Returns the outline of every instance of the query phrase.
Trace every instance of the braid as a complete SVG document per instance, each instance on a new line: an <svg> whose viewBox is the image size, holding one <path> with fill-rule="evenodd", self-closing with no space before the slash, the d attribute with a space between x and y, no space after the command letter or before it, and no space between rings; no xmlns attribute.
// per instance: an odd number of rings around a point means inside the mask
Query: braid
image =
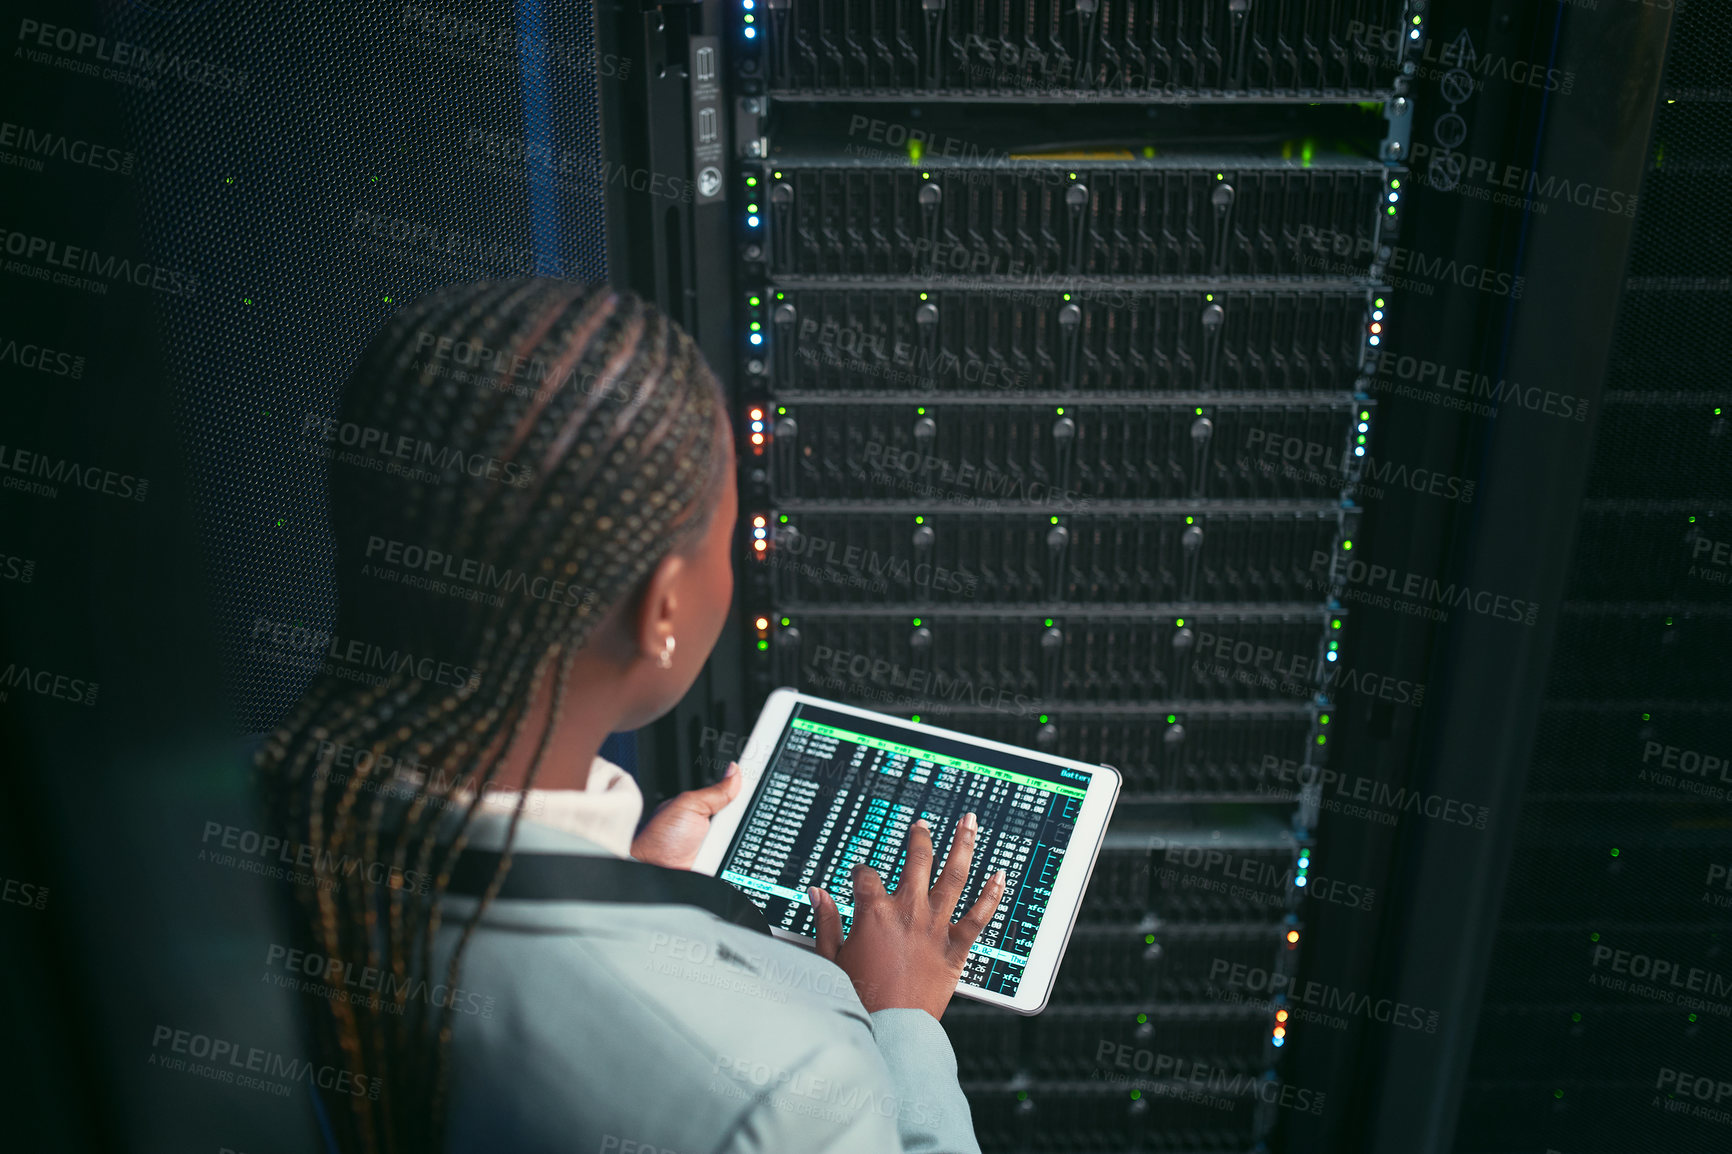
<svg viewBox="0 0 1732 1154"><path fill-rule="evenodd" d="M532 739L536 750L511 820L499 870L460 933L444 979L454 991L465 949L509 868L512 839L561 713L572 662L602 618L633 595L664 555L705 527L724 460L716 432L724 410L720 390L690 339L652 306L627 293L544 278L446 287L406 305L370 344L343 394L340 417L418 464L333 470L329 481L340 591L338 632L409 652L468 657L474 675L453 688L416 677L409 662L372 686L321 673L258 756L262 787L275 824L325 862L390 862L384 893L367 886L364 869L339 871L302 894L300 930L324 956L386 975L388 997L360 1004L334 999L316 1015L320 1048L369 1082L331 1117L344 1149L366 1152L435 1149L442 1145L454 998L435 1009L410 991L431 977L446 888L475 816L510 747ZM368 561L381 547L438 556L481 580L428 592L389 580ZM530 704L551 677L554 712L532 736ZM391 774L402 766L420 770L418 783L395 794ZM400 880L429 879L425 894Z"/></svg>

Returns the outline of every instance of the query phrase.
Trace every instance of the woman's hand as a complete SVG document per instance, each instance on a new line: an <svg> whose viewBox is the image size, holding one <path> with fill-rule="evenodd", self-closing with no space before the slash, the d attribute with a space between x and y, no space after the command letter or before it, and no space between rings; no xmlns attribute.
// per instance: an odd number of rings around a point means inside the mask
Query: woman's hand
<svg viewBox="0 0 1732 1154"><path fill-rule="evenodd" d="M950 856L936 885L929 885L933 848L928 824L918 820L911 829L901 883L894 896L887 893L877 872L862 864L853 869L854 911L851 931L844 942L839 909L827 893L813 886L808 893L816 912L818 953L836 962L848 974L868 1012L892 1008L917 1008L940 1018L955 989L970 949L1000 904L1005 888L1005 871L997 870L987 882L978 900L956 924L950 921L969 874L977 833L976 815L968 813L960 819Z"/></svg>
<svg viewBox="0 0 1732 1154"><path fill-rule="evenodd" d="M722 780L710 786L681 793L663 803L631 844L631 856L639 861L674 869L690 869L708 832L711 818L740 794L743 776L736 763L730 763Z"/></svg>

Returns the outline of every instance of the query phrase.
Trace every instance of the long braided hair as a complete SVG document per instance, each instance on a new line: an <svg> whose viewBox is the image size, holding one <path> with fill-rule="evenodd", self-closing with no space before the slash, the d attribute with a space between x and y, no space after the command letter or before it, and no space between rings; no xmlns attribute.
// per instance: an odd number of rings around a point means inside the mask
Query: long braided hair
<svg viewBox="0 0 1732 1154"><path fill-rule="evenodd" d="M315 1038L327 1059L360 1079L349 1094L326 1094L332 1126L344 1151L435 1150L442 1146L454 1005L425 995L433 982L455 991L465 946L509 869L509 847L558 719L572 658L613 608L628 604L662 557L702 535L727 472L723 394L690 338L657 309L626 292L536 278L447 287L407 304L372 340L344 393L332 444L362 446L331 465L329 491L340 584L337 634L412 657L369 685L323 670L257 757L262 790L276 828L314 854L317 885L299 888L301 939L349 975L370 967L379 998L318 1002ZM432 973L444 891L475 816L508 750L521 739L534 742L534 758L511 819L501 866L461 933L444 975ZM555 711L538 734L529 734L532 704L551 678Z"/></svg>

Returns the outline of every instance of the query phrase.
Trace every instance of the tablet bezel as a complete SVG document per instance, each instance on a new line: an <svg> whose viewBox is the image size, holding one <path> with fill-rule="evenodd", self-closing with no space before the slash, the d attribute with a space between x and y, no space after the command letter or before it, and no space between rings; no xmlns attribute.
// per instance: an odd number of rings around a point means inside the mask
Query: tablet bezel
<svg viewBox="0 0 1732 1154"><path fill-rule="evenodd" d="M987 752L1006 753L1089 773L1088 785L1071 838L1016 995L1009 996L958 982L956 994L1032 1016L1046 1007L1122 784L1119 770L1056 756L801 693L785 686L772 692L737 759L744 782L735 800L714 816L692 870L715 876L763 777L763 773L797 702L906 728L914 734L933 734L968 744ZM776 937L814 947L814 939L773 926ZM1088 847L1086 858L1075 851L1079 845Z"/></svg>

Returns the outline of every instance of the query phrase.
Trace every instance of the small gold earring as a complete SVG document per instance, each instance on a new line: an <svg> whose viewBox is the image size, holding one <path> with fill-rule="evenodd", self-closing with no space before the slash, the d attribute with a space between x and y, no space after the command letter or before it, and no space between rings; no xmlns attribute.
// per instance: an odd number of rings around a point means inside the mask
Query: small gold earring
<svg viewBox="0 0 1732 1154"><path fill-rule="evenodd" d="M676 645L675 637L669 636L666 640L664 649L656 658L661 669L671 669Z"/></svg>

